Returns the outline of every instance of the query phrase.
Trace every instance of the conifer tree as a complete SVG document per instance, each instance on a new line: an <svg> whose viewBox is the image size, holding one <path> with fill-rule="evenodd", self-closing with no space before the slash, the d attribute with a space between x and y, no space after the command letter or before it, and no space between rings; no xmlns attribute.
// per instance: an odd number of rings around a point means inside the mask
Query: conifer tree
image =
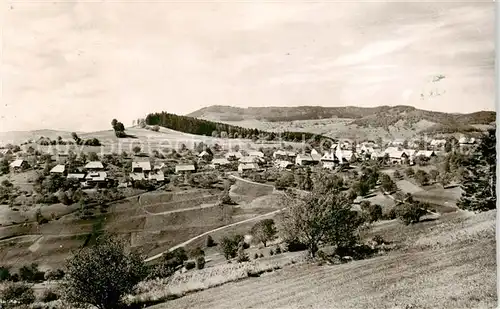
<svg viewBox="0 0 500 309"><path fill-rule="evenodd" d="M490 129L488 133L482 140L476 151L469 158L465 163L465 171L463 178L462 188L464 192L458 204L459 208L472 211L485 211L497 208L496 207L496 142L495 129Z"/></svg>

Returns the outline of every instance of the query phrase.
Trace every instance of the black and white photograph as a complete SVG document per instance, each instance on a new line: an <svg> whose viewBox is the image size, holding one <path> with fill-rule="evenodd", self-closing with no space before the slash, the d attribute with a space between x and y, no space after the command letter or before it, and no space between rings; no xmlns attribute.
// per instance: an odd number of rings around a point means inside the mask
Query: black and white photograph
<svg viewBox="0 0 500 309"><path fill-rule="evenodd" d="M376 309L497 308L496 167L496 3L492 1L401 1L163 0L4 0L0 6L0 309L275 309L372 308Z"/></svg>

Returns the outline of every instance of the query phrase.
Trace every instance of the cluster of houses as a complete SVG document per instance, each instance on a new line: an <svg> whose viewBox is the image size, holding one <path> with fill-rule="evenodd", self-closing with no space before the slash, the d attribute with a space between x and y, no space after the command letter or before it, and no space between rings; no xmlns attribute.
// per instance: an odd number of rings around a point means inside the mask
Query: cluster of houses
<svg viewBox="0 0 500 309"><path fill-rule="evenodd" d="M339 142L331 146L329 150L322 153L315 149L301 153L285 150L277 150L272 155L272 163L268 163L264 154L260 151L250 151L244 155L238 151L233 151L227 152L222 158L214 158L211 153L204 151L198 154L199 160L207 162L209 166L215 169L227 168L236 163L238 172L243 173L249 171L256 171L265 166L275 165L274 167L282 169L288 169L294 166L299 166L316 165L328 169L333 169L340 166L347 166L351 163L363 160L383 160L395 164L414 164L416 158L421 157L427 159L436 156L436 152L432 150L419 151L411 149L403 149L400 147L389 147L382 151L380 146L373 142L365 142L352 149L351 145L347 142ZM176 167L176 173L180 173L186 171L190 172L195 171L195 165L181 165Z"/></svg>

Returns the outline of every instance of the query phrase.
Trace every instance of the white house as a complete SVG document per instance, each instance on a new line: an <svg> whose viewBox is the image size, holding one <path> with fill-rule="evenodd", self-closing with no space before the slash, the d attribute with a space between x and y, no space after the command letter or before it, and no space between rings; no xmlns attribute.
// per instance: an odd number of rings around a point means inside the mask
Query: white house
<svg viewBox="0 0 500 309"><path fill-rule="evenodd" d="M231 164L230 161L225 158L214 158L211 163L211 165L213 168L217 168L227 166Z"/></svg>
<svg viewBox="0 0 500 309"><path fill-rule="evenodd" d="M326 152L321 158L322 167L325 168L329 169L333 169L338 163L338 159L335 156L333 152Z"/></svg>
<svg viewBox="0 0 500 309"><path fill-rule="evenodd" d="M202 152L198 154L198 156L200 159L204 159L205 160L209 158L210 158L211 155L206 151L204 149Z"/></svg>
<svg viewBox="0 0 500 309"><path fill-rule="evenodd" d="M149 161L142 161L140 162L132 162L132 173L147 173L151 172L151 165Z"/></svg>
<svg viewBox="0 0 500 309"><path fill-rule="evenodd" d="M92 186L105 184L108 178L107 175L107 173L103 171L99 171L97 172L91 172L86 175L85 179L87 186Z"/></svg>
<svg viewBox="0 0 500 309"><path fill-rule="evenodd" d="M392 150L392 149L388 151L386 149L386 152L388 155L391 163L399 164L403 163L407 158L408 160L408 156L404 151L396 150Z"/></svg>
<svg viewBox="0 0 500 309"><path fill-rule="evenodd" d="M285 160L280 160L275 162L275 166L282 169L286 169L294 165L290 162Z"/></svg>
<svg viewBox="0 0 500 309"><path fill-rule="evenodd" d="M91 161L87 163L84 168L89 171L100 171L104 170L104 166L103 166L102 162L98 161Z"/></svg>
<svg viewBox="0 0 500 309"><path fill-rule="evenodd" d="M256 164L252 163L240 163L238 167L238 172L241 173L246 172L244 171L256 170L257 168Z"/></svg>
<svg viewBox="0 0 500 309"><path fill-rule="evenodd" d="M175 173L179 174L184 173L195 172L196 169L194 165L192 164L180 164L175 167Z"/></svg>
<svg viewBox="0 0 500 309"><path fill-rule="evenodd" d="M264 153L260 151L249 151L248 154L250 156L258 157L262 158L264 157Z"/></svg>
<svg viewBox="0 0 500 309"><path fill-rule="evenodd" d="M50 174L63 174L65 171L65 165L59 164L55 166L50 170Z"/></svg>
<svg viewBox="0 0 500 309"><path fill-rule="evenodd" d="M298 165L309 165L319 163L319 161L321 157L317 158L318 157L313 158L313 156L309 154L298 154L296 158L295 163Z"/></svg>

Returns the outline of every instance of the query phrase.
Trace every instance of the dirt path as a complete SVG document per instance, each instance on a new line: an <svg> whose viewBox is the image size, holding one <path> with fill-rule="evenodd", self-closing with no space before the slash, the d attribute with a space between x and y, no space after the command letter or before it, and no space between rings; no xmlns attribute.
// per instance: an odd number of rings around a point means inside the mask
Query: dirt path
<svg viewBox="0 0 500 309"><path fill-rule="evenodd" d="M192 242L198 239L208 235L215 232L228 228L249 222L270 216L271 216L278 213L282 211L284 209L281 209L274 211L261 215L241 221L237 222L217 228L203 233L192 238L184 242L174 246L163 252L155 255L144 260L147 262L160 258L164 253L172 251L178 248L183 247Z"/></svg>

